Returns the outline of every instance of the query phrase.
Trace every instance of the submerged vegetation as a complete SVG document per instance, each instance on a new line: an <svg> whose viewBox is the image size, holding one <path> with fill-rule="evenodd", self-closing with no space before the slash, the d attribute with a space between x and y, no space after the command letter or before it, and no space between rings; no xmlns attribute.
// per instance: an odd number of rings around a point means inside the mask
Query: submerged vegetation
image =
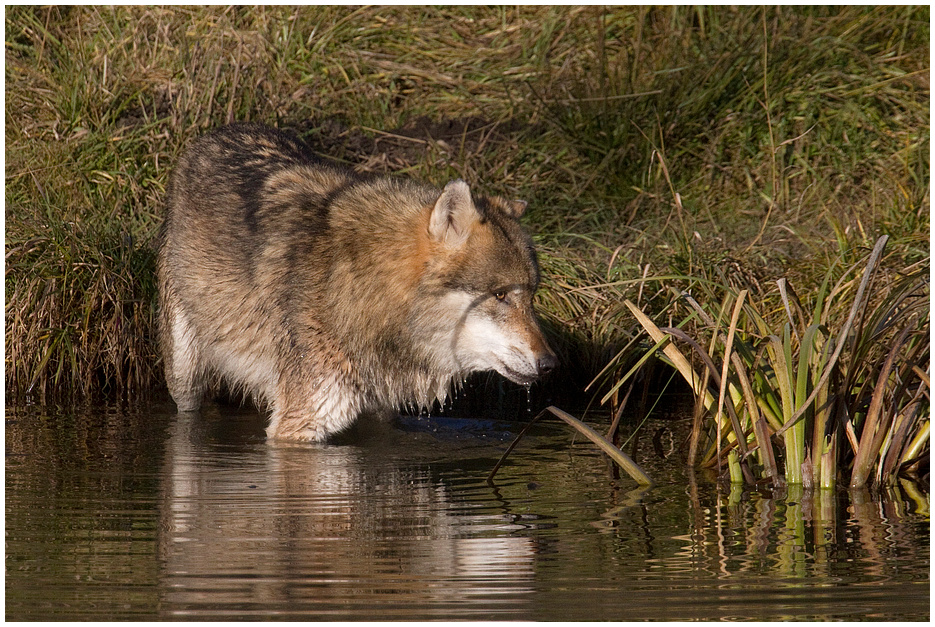
<svg viewBox="0 0 935 627"><path fill-rule="evenodd" d="M442 184L458 176L489 192L529 200L528 225L536 234L543 277L538 309L561 350L569 382L620 411L638 373L634 364L670 361L699 398L691 457L747 483L888 483L900 472L927 473L929 444L929 7L495 7L29 7L6 10L6 388L9 396L35 398L146 390L160 381L153 341L154 247L168 173L181 147L206 129L239 119L297 128L317 152L361 170L398 173Z"/></svg>

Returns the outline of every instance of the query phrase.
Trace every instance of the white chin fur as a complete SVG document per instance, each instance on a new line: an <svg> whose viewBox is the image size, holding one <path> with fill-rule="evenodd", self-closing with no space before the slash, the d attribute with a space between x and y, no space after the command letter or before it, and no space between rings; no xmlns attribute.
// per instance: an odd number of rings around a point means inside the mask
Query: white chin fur
<svg viewBox="0 0 935 627"><path fill-rule="evenodd" d="M516 338L506 334L503 329L490 320L469 315L460 331L455 349L456 354L462 368L473 371L495 370L505 377L516 383L525 384L535 380L538 374L534 358L530 349L516 342Z"/></svg>

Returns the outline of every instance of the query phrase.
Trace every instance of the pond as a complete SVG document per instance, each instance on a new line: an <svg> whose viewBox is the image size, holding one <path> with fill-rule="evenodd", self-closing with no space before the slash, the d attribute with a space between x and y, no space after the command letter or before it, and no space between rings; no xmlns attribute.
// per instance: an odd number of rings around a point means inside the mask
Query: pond
<svg viewBox="0 0 935 627"><path fill-rule="evenodd" d="M73 408L6 407L6 619L11 620L207 619L418 620L929 620L929 495L906 483L880 501L863 492L765 494L726 490L686 470L679 451L685 423L656 421L644 427L636 456L658 485L642 492L626 477L614 479L604 456L559 422L541 421L511 455L490 487L486 477L522 423L415 416L361 427L330 445L271 445L264 440L262 417L252 409L211 405L199 416L177 416L167 401L143 407Z"/></svg>

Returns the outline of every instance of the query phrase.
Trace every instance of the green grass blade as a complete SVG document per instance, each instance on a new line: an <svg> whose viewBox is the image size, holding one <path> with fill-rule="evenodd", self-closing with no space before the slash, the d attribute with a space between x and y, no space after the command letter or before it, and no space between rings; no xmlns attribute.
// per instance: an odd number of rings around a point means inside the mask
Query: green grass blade
<svg viewBox="0 0 935 627"><path fill-rule="evenodd" d="M815 388L806 400L784 424L778 433L781 434L792 427L796 422L804 416L805 412L817 395L817 390L825 384L840 356L845 344L844 338L848 336L858 315L862 310L865 299L865 292L878 265L889 236L885 235L878 239L871 253L862 279L847 319L839 334L840 340L836 343L836 347L827 367Z"/></svg>

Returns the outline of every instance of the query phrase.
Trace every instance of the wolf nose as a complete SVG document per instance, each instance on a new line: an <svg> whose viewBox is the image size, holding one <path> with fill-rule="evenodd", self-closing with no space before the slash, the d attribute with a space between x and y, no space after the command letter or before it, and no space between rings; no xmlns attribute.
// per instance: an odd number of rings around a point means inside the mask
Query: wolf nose
<svg viewBox="0 0 935 627"><path fill-rule="evenodd" d="M539 376L546 374L554 369L558 363L557 357L553 353L548 353L537 359L537 366Z"/></svg>

